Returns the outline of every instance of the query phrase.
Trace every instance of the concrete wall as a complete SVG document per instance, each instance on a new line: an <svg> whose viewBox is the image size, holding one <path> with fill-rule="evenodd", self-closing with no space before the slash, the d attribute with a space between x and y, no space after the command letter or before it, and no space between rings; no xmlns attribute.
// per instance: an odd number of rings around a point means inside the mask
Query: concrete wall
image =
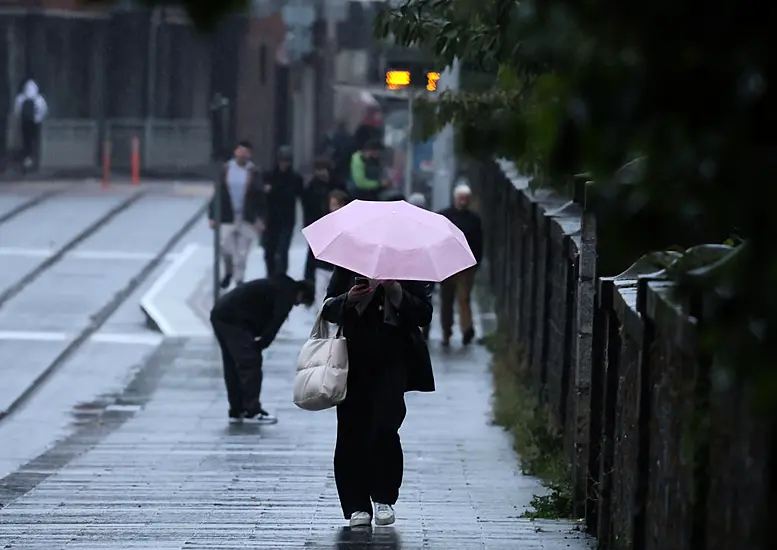
<svg viewBox="0 0 777 550"><path fill-rule="evenodd" d="M276 121L275 110L278 87L276 65L276 53L283 41L285 32L283 23L278 13L262 18L252 19L249 23L248 32L240 52L240 68L238 80L237 121L237 139L249 139L255 146L255 159L263 169L269 169L273 164L277 147L275 127Z"/></svg>

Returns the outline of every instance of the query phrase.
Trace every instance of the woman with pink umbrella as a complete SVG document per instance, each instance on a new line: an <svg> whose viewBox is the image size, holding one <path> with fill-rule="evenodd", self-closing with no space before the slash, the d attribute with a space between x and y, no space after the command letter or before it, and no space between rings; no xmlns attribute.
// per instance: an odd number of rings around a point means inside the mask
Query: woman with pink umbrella
<svg viewBox="0 0 777 550"><path fill-rule="evenodd" d="M398 432L406 415L404 393L408 391L432 392L435 388L430 354L420 328L430 324L433 311L430 282L442 280L475 264L463 234L444 217L404 202L374 202L356 200L302 230L316 258L335 265L323 309L324 320L340 325L347 343L349 366L347 396L337 408L338 429L334 460L335 479L344 516L352 527L370 525L374 516L376 525L389 525L395 522L394 506L398 498L403 475L403 452Z"/></svg>

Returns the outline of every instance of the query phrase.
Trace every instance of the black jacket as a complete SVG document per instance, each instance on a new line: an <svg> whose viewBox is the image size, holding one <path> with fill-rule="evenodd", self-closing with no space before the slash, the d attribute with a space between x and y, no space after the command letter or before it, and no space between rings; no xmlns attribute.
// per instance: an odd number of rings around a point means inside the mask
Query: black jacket
<svg viewBox="0 0 777 550"><path fill-rule="evenodd" d="M302 192L303 218L303 222L305 226L309 225L324 216L328 211L328 197L330 192L335 187L328 181L324 181L313 177L304 188Z"/></svg>
<svg viewBox="0 0 777 550"><path fill-rule="evenodd" d="M296 222L296 201L302 197L303 185L303 177L292 169L282 171L277 168L264 174L264 184L270 188L266 195L267 205L267 227L293 227Z"/></svg>
<svg viewBox="0 0 777 550"><path fill-rule="evenodd" d="M282 275L273 278L252 280L241 285L221 296L214 306L211 312L211 319L216 319L225 323L233 323L245 327L255 336L261 338L257 345L261 348L266 348L271 344L296 302L297 289L296 282L288 276Z"/></svg>
<svg viewBox="0 0 777 550"><path fill-rule="evenodd" d="M261 188L259 173L254 169L249 172L250 176L250 181L246 187L242 216L245 221L252 224L258 219L264 219L265 215L265 198ZM226 176L228 168L228 164L225 164L220 177L220 184L218 188L220 191L220 223L227 224L234 223L234 213L229 189L226 183ZM215 212L215 196L211 201L209 207L208 216L210 220L214 220Z"/></svg>
<svg viewBox="0 0 777 550"><path fill-rule="evenodd" d="M483 256L483 236L481 219L478 214L468 209L459 209L455 207L450 207L439 212L448 219L463 232L477 263L480 264Z"/></svg>
<svg viewBox="0 0 777 550"><path fill-rule="evenodd" d="M433 310L430 286L426 283L411 281L401 281L403 292L403 299L397 311L399 322L400 351L403 363L407 368L407 382L406 391L433 392L435 388L432 366L428 348L419 327L431 324ZM323 311L324 320L342 325L343 334L348 343L349 354L353 354L354 348L360 345L360 339L353 336L359 333L363 322L353 306L347 304L347 292L353 285L355 273L340 267L335 267L327 292L327 298L335 298L326 302Z"/></svg>

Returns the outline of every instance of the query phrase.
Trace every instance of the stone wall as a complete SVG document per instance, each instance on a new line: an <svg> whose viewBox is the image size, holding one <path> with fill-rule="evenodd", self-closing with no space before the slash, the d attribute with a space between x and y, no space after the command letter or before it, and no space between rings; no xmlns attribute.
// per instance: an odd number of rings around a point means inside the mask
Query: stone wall
<svg viewBox="0 0 777 550"><path fill-rule="evenodd" d="M639 270L639 263L618 277L597 277L598 240L596 215L586 205L585 186L578 186L575 201L546 190L533 191L505 165L480 165L471 176L484 221L488 281L494 294L500 326L524 350L537 396L564 435L566 452L573 472L575 516L585 517L589 531L598 537L601 548L615 550L697 550L733 548L767 550L764 534L769 521L770 488L775 481L773 427L756 410L751 386L726 374L716 358L699 351L699 327L704 318L703 300L679 302L671 283Z"/></svg>

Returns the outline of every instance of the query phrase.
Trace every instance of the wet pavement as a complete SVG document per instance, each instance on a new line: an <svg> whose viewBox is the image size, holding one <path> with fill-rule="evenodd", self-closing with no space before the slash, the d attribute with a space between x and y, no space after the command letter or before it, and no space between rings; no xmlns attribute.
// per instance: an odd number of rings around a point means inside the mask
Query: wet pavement
<svg viewBox="0 0 777 550"><path fill-rule="evenodd" d="M397 509L397 526L354 531L344 527L332 475L335 418L333 411L305 412L291 404L291 385L296 357L315 312L296 308L265 357L264 404L281 418L277 426L228 425L219 353L209 337L165 338L148 330L138 306L141 297L174 260L165 260L60 367L12 414L0 422L0 549L78 549L355 548L554 550L590 547L569 522L533 522L519 518L534 494L544 491L535 479L521 475L507 434L490 424L488 353L481 347L443 349L433 340L432 348L438 391L432 394L408 394L408 416L401 433L405 450L405 480ZM201 199L193 192L191 203L159 199L159 208L168 213L167 221L153 222L152 205L142 198L110 225L90 238L6 305L22 299L40 318L36 325L33 313L24 317L26 336L20 328L0 333L0 375L47 364L64 343L54 336L76 330L130 271L127 266L143 264L175 226ZM207 245L210 234L204 224L193 227L174 248L174 253L193 243ZM17 230L10 235L0 223L0 255L16 243L31 247ZM292 255L292 275L301 275L302 243L297 238ZM0 211L15 202L0 194ZM2 306L0 324L11 314ZM102 261L105 268L94 270L95 261Z"/></svg>
<svg viewBox="0 0 777 550"><path fill-rule="evenodd" d="M196 217L199 222L203 198L187 194L176 194L165 188L118 186L105 190L93 185L40 184L28 187L4 188L0 198L0 266L0 378L0 416L13 409L30 388L49 373L52 365L63 362L76 348L80 337L99 330L113 312L153 271L156 264L164 264L170 239ZM175 242L169 252L174 254L178 248Z"/></svg>

